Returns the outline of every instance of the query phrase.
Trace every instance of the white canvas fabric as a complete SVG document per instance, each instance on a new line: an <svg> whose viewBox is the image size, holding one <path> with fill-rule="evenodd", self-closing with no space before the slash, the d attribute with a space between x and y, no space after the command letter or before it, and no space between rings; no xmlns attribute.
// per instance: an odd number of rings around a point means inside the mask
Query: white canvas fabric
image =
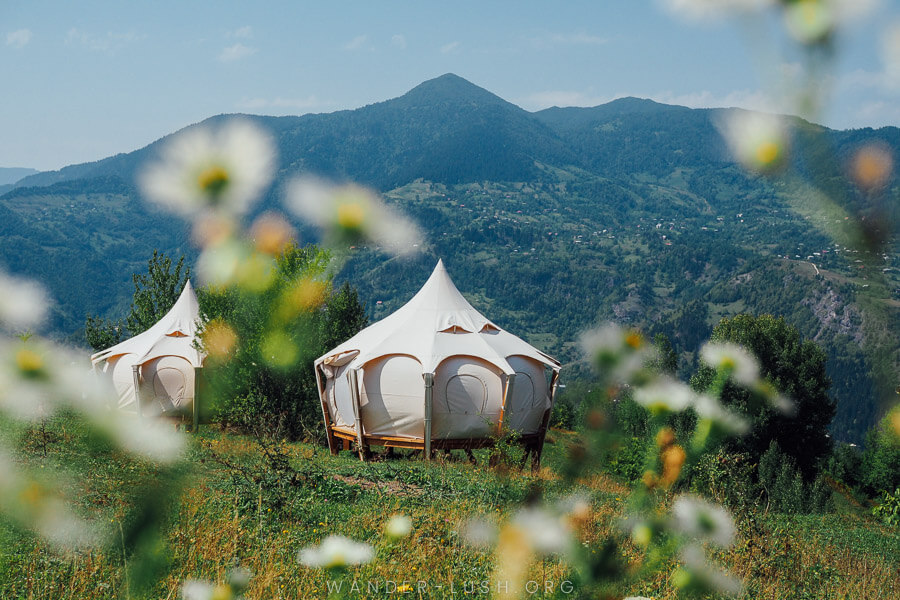
<svg viewBox="0 0 900 600"><path fill-rule="evenodd" d="M197 297L189 280L178 299L168 313L149 329L112 347L92 355L91 359L94 370L109 378L118 394L118 408L138 413L132 368L136 364L140 366L140 394L143 414L161 414L191 412L194 399L194 368L202 366L205 355L194 347L198 334L199 308Z"/></svg>
<svg viewBox="0 0 900 600"><path fill-rule="evenodd" d="M315 361L315 365L325 376L323 397L332 423L342 427L355 428L353 396L348 377L349 370L358 369L360 417L365 434L417 438L424 437L424 373L434 374L432 437L448 439L485 437L496 430L510 375L516 375L504 422L524 433L537 432L545 410L550 407L550 392L545 369L560 370L558 362L514 335L504 331L481 314L461 295L440 260L428 280L408 303L384 319L370 326Z"/></svg>

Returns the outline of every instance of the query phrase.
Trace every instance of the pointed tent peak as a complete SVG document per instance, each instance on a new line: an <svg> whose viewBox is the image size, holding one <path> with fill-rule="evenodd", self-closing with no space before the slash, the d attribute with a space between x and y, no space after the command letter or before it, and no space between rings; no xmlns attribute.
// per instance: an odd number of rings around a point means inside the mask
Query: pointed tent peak
<svg viewBox="0 0 900 600"><path fill-rule="evenodd" d="M433 332L465 332L474 333L486 330L500 330L468 302L453 282L442 260L439 259L434 271L416 295L400 311L407 310L434 314Z"/></svg>
<svg viewBox="0 0 900 600"><path fill-rule="evenodd" d="M443 261L439 260L431 275L414 297L393 313L364 329L348 340L317 359L315 364L350 365L358 368L378 358L390 355L404 355L413 357L422 365L423 373L434 373L439 364L450 356L473 356L489 362L508 375L516 372L505 358L512 356L522 356L530 358L558 370L560 364L519 338L501 329L476 310L458 290L449 275Z"/></svg>
<svg viewBox="0 0 900 600"><path fill-rule="evenodd" d="M199 304L192 285L188 279L176 301L163 317L142 333L92 355L92 364L122 354L135 354L140 362L147 360L154 356L160 355L159 343L163 340L185 340L192 341L198 332ZM203 355L191 346L179 352L161 352L165 354L182 354L197 367L202 364Z"/></svg>
<svg viewBox="0 0 900 600"><path fill-rule="evenodd" d="M449 274L441 258L439 258L437 263L431 274L426 282L423 286L423 288L429 284L432 280L436 278L445 277L449 280L450 279Z"/></svg>
<svg viewBox="0 0 900 600"><path fill-rule="evenodd" d="M192 299L196 302L196 294L189 278L185 283L185 284L178 298L173 306L179 305L183 300L188 301Z"/></svg>

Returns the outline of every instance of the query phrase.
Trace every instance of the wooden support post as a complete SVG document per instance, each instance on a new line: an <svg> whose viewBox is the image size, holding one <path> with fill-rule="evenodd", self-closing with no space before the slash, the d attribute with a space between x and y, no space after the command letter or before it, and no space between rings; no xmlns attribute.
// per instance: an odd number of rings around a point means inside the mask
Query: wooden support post
<svg viewBox="0 0 900 600"><path fill-rule="evenodd" d="M132 367L134 391L137 411L139 418L143 418L143 414L140 390L140 371L139 373L140 365L138 364L133 364Z"/></svg>
<svg viewBox="0 0 900 600"><path fill-rule="evenodd" d="M198 383L199 379L200 367L194 367L194 395L192 405L192 434L197 434L199 427L199 407L200 403L199 394L199 385Z"/></svg>
<svg viewBox="0 0 900 600"><path fill-rule="evenodd" d="M559 374L559 370L554 370L551 377L549 394L550 405L543 415L541 427L539 431L539 437L533 450L531 467L533 472L537 472L540 468L540 462L545 439L555 399L555 395Z"/></svg>
<svg viewBox="0 0 900 600"><path fill-rule="evenodd" d="M500 413L498 421L497 432L498 437L503 436L503 423L507 404L511 401L514 388L514 384L516 375L514 373L507 376L507 383L505 392L503 396Z"/></svg>
<svg viewBox="0 0 900 600"><path fill-rule="evenodd" d="M425 428L424 437L424 448L425 460L431 460L432 432L433 398L433 393L434 373L424 373L425 389L425 401L424 411L425 415L424 424Z"/></svg>
<svg viewBox="0 0 900 600"><path fill-rule="evenodd" d="M349 369L348 374L351 394L353 402L353 408L357 438L358 449L359 455L361 460L365 461L367 452L364 444L364 440L361 417L360 400L358 381L358 369Z"/></svg>
<svg viewBox="0 0 900 600"><path fill-rule="evenodd" d="M326 436L329 449L332 455L337 455L339 452L334 436L325 393L325 385L322 380L320 366L314 364L314 369L316 377L317 387L320 399L321 406L323 413L323 417L326 430Z"/></svg>

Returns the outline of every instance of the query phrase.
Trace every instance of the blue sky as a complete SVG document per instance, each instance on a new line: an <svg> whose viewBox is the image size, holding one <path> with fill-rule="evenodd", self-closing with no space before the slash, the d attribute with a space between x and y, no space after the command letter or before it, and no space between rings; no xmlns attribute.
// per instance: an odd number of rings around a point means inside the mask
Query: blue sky
<svg viewBox="0 0 900 600"><path fill-rule="evenodd" d="M795 113L778 100L776 81L791 81L798 59L769 17L751 21L689 19L671 8L703 0L631 0L479 2L333 1L324 2L169 0L134 2L90 0L67 2L0 0L0 166L51 169L134 150L182 127L219 113L298 114L349 109L396 97L425 80L451 71L530 111L554 105L596 105L628 94L688 106L737 106ZM900 1L831 0L871 8L842 28L835 69L822 75L832 91L827 109L813 118L835 128L900 125L900 80L891 80L881 52L884 29L900 24Z"/></svg>

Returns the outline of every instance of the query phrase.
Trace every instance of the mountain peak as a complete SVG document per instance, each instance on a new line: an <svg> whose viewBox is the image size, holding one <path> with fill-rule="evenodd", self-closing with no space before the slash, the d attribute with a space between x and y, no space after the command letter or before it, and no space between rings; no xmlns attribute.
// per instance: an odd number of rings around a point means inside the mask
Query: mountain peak
<svg viewBox="0 0 900 600"><path fill-rule="evenodd" d="M426 104L450 103L455 104L470 103L479 104L512 105L498 96L484 89L453 73L448 73L426 81L418 85L398 99L414 105Z"/></svg>

